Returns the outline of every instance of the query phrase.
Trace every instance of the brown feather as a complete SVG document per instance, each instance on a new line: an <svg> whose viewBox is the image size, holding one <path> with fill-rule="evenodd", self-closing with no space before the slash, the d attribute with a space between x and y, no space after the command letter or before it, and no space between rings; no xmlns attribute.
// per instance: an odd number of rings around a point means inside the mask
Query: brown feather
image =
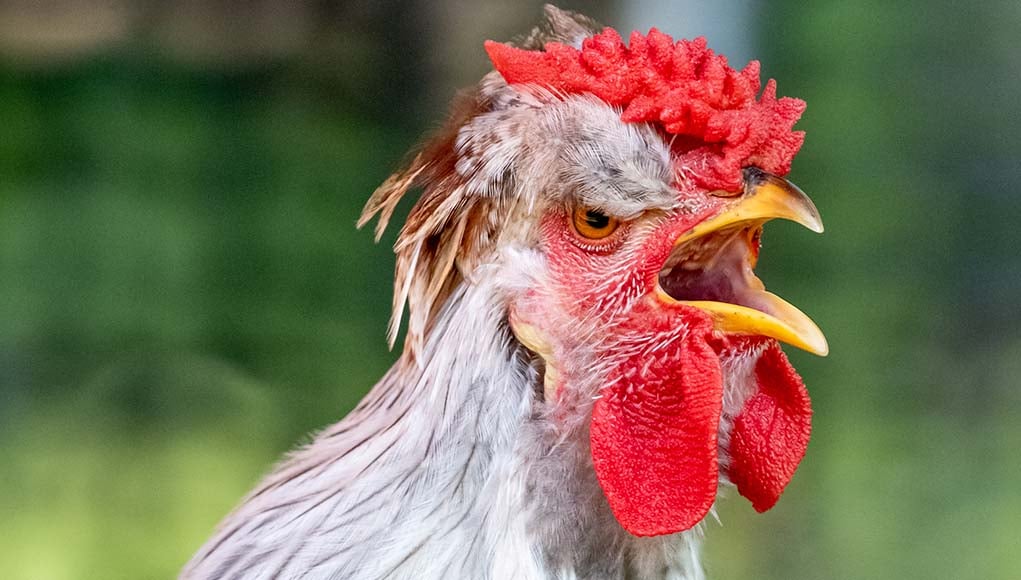
<svg viewBox="0 0 1021 580"><path fill-rule="evenodd" d="M437 133L427 140L408 164L385 181L373 194L366 205L358 222L360 228L377 215L376 240L380 239L399 203L410 190L421 187L421 192L395 242L396 263L393 310L387 337L391 346L395 344L405 306L409 313L406 346L413 353L417 352L433 318L451 291L464 274L457 266L462 263L476 263L467 254L484 252L491 248L474 241L493 238L475 231L490 221L478 219L487 201L469 192L465 185L469 179L457 173L455 166L458 157L455 144L460 129L474 117L488 110L488 104L477 90L463 95L456 100L450 119Z"/></svg>

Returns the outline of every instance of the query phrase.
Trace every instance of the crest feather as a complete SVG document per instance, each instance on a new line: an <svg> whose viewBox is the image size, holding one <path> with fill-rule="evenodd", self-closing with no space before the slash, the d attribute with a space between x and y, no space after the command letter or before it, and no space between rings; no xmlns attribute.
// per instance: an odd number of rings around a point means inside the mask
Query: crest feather
<svg viewBox="0 0 1021 580"><path fill-rule="evenodd" d="M545 18L519 45L522 49L533 50L542 50L545 45L550 42L558 42L570 45L580 44L581 40L598 32L604 27L597 22L584 15L579 13L561 9L551 4L546 4L543 9Z"/></svg>

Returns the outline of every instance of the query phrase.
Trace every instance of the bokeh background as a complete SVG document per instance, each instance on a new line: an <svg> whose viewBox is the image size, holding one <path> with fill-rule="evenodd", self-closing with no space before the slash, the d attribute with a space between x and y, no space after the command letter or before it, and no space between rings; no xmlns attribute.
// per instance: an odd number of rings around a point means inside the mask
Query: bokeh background
<svg viewBox="0 0 1021 580"><path fill-rule="evenodd" d="M392 266L392 233L379 245L353 227L362 203L422 132L439 123L450 96L488 70L482 40L505 40L528 30L539 19L541 2L426 0L348 2L39 0L0 3L0 575L8 580L172 578L221 518L283 452L348 411L396 357L384 345ZM808 456L778 507L758 516L745 501L729 500L708 533L707 569L718 579L1021 579L1021 309L1016 305L1020 281L1021 2L1006 0L969 3L944 0L564 2L624 31L657 26L676 37L704 36L737 65L758 57L783 94L804 97L810 106L799 126L809 134L791 177L816 200L828 228L821 238L788 223L769 226L760 273L770 286L812 315L829 336L832 354L826 359L790 353L814 395L815 429Z"/></svg>

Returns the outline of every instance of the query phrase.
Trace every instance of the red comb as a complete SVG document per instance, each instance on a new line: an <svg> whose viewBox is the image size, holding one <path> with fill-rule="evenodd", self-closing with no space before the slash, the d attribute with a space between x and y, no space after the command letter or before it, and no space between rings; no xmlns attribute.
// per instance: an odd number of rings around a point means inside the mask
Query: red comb
<svg viewBox="0 0 1021 580"><path fill-rule="evenodd" d="M611 105L623 107L622 121L659 123L668 133L691 138L682 140L680 168L706 189L740 190L742 167L753 165L776 175L785 175L804 140L804 132L791 130L806 106L802 100L776 97L775 81L769 80L760 98L759 61L751 61L741 72L729 67L726 58L707 48L705 38L677 41L653 28L646 36L634 31L627 47L616 30L608 29L584 40L581 50L556 42L547 43L544 51L525 50L487 40L485 47L493 64L509 84L535 84L559 94L591 93Z"/></svg>

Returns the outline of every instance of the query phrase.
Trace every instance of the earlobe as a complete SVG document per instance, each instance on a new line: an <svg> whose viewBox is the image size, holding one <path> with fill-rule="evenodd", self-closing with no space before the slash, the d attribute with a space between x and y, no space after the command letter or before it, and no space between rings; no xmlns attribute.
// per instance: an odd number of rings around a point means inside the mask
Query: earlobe
<svg viewBox="0 0 1021 580"><path fill-rule="evenodd" d="M543 375L543 387L544 399L548 404L556 401L557 392L560 385L560 373L554 359L553 345L537 327L522 320L513 308L508 317L509 324L516 339L525 347L543 360L545 367Z"/></svg>

